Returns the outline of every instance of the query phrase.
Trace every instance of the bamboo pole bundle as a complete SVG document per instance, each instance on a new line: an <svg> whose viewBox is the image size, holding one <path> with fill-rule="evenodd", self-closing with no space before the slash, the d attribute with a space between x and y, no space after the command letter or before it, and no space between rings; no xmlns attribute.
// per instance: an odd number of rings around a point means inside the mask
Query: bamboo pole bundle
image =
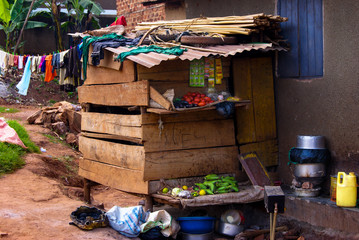
<svg viewBox="0 0 359 240"><path fill-rule="evenodd" d="M150 22L144 22L140 23L136 26L135 31L147 31L155 27L160 26L164 28L168 28L179 31L189 31L200 34L203 33L226 35L238 34L249 35L254 32L258 32L259 30L272 29L276 29L279 27L277 23L287 21L287 19L279 16L267 15L261 13L249 15L243 16L210 17L206 18L185 19L183 20L166 21Z"/></svg>

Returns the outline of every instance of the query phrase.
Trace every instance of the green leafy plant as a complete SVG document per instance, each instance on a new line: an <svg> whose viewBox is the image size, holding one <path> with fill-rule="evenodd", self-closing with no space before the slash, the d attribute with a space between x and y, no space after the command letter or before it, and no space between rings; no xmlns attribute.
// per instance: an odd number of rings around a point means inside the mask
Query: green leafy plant
<svg viewBox="0 0 359 240"><path fill-rule="evenodd" d="M3 30L5 34L5 48L4 46L5 51L11 52L16 43L17 39L22 36L19 36L20 30L23 26L26 21L25 29L29 29L43 27L47 26L47 24L39 21L26 20L30 7L32 1L26 0L19 0L11 1L1 0L5 2L5 7L0 10L0 30ZM32 10L36 9L42 5L42 1L35 1L32 7ZM28 18L30 19L37 14L33 14Z"/></svg>
<svg viewBox="0 0 359 240"><path fill-rule="evenodd" d="M40 153L40 148L31 141L29 136L25 129L21 124L14 120L8 120L7 122L9 126L13 128L17 133L19 137L27 148L25 149L18 145L0 142L0 174L8 173L12 172L17 169L22 167L26 163L21 157L27 152L33 152Z"/></svg>

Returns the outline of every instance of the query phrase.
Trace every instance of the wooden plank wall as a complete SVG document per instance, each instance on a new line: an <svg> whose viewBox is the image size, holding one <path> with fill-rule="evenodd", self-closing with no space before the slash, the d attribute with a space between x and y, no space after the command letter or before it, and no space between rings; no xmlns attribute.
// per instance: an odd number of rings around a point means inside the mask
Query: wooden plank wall
<svg viewBox="0 0 359 240"><path fill-rule="evenodd" d="M241 108L236 109L236 122L237 142L241 145L240 150L246 150L256 151L265 166L277 165L278 161L278 155L275 110L274 89L272 66L272 59L269 57L243 58L233 58L233 76L234 92L236 96L251 100L252 104L247 109ZM249 144L247 147L245 144Z"/></svg>
<svg viewBox="0 0 359 240"><path fill-rule="evenodd" d="M148 81L137 81L139 82L134 82L118 84L108 85L98 85L82 86L78 88L78 95L80 103L89 103L108 106L131 106L135 105L140 106L149 106L149 85Z"/></svg>

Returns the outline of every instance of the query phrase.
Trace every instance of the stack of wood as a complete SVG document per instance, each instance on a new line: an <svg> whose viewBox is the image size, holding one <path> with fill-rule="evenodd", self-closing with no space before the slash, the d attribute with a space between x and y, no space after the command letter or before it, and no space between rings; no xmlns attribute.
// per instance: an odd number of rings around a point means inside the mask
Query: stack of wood
<svg viewBox="0 0 359 240"><path fill-rule="evenodd" d="M261 30L275 30L279 28L279 23L287 21L288 19L283 17L270 15L266 15L262 13L257 14L242 16L212 17L206 18L198 18L181 20L167 21L148 22L144 22L140 23L136 26L135 31L147 31L154 28L159 27L168 28L180 31L190 31L194 33L200 34L207 33L211 35L216 34L224 36L227 35L238 35L236 34L250 35L251 33L258 32Z"/></svg>
<svg viewBox="0 0 359 240"><path fill-rule="evenodd" d="M28 124L38 124L50 129L54 131L54 132L61 140L65 140L65 137L67 143L78 147L78 138L81 131L81 115L74 107L71 103L64 101L56 103L50 107L46 107L36 112L27 118Z"/></svg>

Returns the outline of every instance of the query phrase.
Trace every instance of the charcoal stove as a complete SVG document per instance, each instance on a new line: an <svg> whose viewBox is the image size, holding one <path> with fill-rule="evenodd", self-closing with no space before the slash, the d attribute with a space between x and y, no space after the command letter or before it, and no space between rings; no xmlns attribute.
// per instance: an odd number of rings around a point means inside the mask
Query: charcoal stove
<svg viewBox="0 0 359 240"><path fill-rule="evenodd" d="M311 136L297 135L297 146L291 149L289 153L292 175L293 173L294 178L292 182L292 187L296 196L303 197L315 197L319 195L321 190L321 185L325 179L326 175L326 168L328 164L330 158L330 154L329 150L325 148L325 140L324 136Z"/></svg>

